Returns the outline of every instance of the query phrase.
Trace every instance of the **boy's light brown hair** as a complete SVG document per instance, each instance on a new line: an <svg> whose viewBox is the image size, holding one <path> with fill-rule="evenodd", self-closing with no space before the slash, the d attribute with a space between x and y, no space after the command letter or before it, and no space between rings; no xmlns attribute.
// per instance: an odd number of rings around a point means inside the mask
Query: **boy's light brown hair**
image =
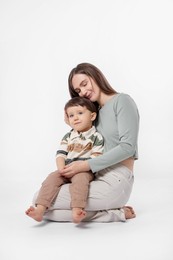
<svg viewBox="0 0 173 260"><path fill-rule="evenodd" d="M89 111L97 113L97 109L94 103L92 102L88 99L81 97L77 96L79 97L75 97L71 99L66 103L64 108L65 112L66 112L69 107L79 106L86 107Z"/></svg>

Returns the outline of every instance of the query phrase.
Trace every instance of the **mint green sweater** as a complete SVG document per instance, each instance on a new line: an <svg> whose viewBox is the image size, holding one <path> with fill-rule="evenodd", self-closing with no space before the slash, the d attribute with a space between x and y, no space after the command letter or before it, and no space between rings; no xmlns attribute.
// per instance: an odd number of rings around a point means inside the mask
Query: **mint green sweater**
<svg viewBox="0 0 173 260"><path fill-rule="evenodd" d="M103 136L104 140L104 154L96 158L90 159L88 161L92 172L96 172L98 171L114 165L130 157L138 160L138 155L137 142L139 126L139 116L138 109L135 103L132 98L128 95L123 93L119 93L114 96L108 101L105 104L99 111L98 118L96 124L97 131Z"/></svg>

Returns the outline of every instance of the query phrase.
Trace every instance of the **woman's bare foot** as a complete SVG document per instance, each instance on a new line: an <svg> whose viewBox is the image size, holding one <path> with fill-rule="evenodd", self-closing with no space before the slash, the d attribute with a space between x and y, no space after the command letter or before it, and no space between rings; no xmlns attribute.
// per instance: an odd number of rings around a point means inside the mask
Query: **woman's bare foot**
<svg viewBox="0 0 173 260"><path fill-rule="evenodd" d="M136 215L132 207L128 206L124 206L123 208L124 210L125 218L128 219L135 218L136 216Z"/></svg>
<svg viewBox="0 0 173 260"><path fill-rule="evenodd" d="M43 215L45 210L41 208L37 207L36 208L32 206L30 206L30 208L25 211L26 215L27 215L37 221L40 222L43 220Z"/></svg>
<svg viewBox="0 0 173 260"><path fill-rule="evenodd" d="M72 214L73 222L75 223L79 223L85 218L86 214L86 213L83 209L79 208L73 208L72 210Z"/></svg>

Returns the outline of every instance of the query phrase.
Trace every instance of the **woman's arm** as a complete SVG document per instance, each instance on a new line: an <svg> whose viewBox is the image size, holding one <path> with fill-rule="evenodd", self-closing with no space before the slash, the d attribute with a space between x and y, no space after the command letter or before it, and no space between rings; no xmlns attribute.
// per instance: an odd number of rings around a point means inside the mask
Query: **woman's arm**
<svg viewBox="0 0 173 260"><path fill-rule="evenodd" d="M137 159L137 143L139 127L139 115L137 107L133 100L130 96L125 94L121 94L118 98L114 105L114 112L116 121L110 122L108 127L114 129L118 132L118 136L116 141L117 145L108 151L107 151L101 156L88 161L90 167L93 173L123 161L129 158ZM109 129L106 133L107 128L103 129L108 136L109 133Z"/></svg>

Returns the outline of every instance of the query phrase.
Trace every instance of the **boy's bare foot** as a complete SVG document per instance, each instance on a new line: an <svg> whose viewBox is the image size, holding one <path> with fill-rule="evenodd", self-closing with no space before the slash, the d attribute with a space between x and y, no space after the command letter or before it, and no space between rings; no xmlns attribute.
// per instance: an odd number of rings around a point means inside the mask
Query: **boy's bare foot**
<svg viewBox="0 0 173 260"><path fill-rule="evenodd" d="M86 214L86 213L83 209L79 208L73 208L72 210L72 214L73 222L75 223L79 223L85 218Z"/></svg>
<svg viewBox="0 0 173 260"><path fill-rule="evenodd" d="M132 207L128 206L124 206L123 208L124 210L125 218L128 219L135 218L136 216L136 215Z"/></svg>
<svg viewBox="0 0 173 260"><path fill-rule="evenodd" d="M29 206L31 207L25 211L26 215L27 215L37 221L40 222L43 220L43 211L38 209L39 208L34 208L33 206Z"/></svg>

